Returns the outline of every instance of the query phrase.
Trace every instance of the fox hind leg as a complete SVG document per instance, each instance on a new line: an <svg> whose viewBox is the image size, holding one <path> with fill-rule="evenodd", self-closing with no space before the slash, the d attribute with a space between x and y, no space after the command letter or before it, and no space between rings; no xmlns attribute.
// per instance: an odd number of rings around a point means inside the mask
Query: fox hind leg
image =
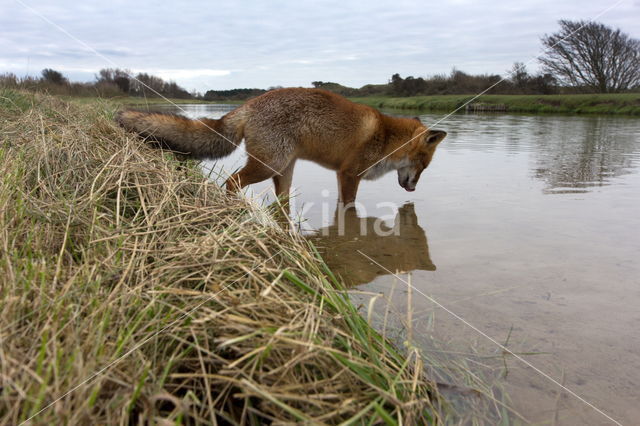
<svg viewBox="0 0 640 426"><path fill-rule="evenodd" d="M247 162L243 168L238 172L229 177L226 183L227 191L233 193L238 191L248 185L260 182L273 177L276 188L277 195L288 192L291 184L294 162L293 156L285 157L281 160L265 162L253 155L249 155Z"/></svg>
<svg viewBox="0 0 640 426"><path fill-rule="evenodd" d="M273 178L275 189L276 196L280 198L288 198L292 182L293 172L295 164L295 160L292 160L282 171L280 175L274 175Z"/></svg>
<svg viewBox="0 0 640 426"><path fill-rule="evenodd" d="M276 188L277 195L288 191L290 187L295 157L294 152L295 143L288 140L270 140L268 135L254 135L245 138L245 145L248 156L246 165L238 172L233 175L227 180L226 187L229 192L236 192L245 186L259 182L273 177Z"/></svg>
<svg viewBox="0 0 640 426"><path fill-rule="evenodd" d="M248 185L266 180L277 174L277 169L272 168L267 164L260 161L257 158L250 156L247 161L246 165L238 172L229 177L225 184L228 192L235 193L241 189Z"/></svg>

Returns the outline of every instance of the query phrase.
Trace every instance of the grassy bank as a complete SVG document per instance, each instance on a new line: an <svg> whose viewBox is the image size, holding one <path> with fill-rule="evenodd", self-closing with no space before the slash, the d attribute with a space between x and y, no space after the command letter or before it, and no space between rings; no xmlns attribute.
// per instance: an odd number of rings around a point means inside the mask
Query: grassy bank
<svg viewBox="0 0 640 426"><path fill-rule="evenodd" d="M115 104L102 102L81 105L34 93L0 90L0 306L0 424L18 424L33 417L33 424L192 424L285 422L330 423L441 423L442 401L432 383L425 379L422 360L414 349L403 355L359 315L342 288L304 239L277 226L268 215L241 198L227 196L218 186L207 181L195 166L179 167L173 156L154 151L113 124Z"/></svg>
<svg viewBox="0 0 640 426"><path fill-rule="evenodd" d="M508 112L582 114L611 114L640 115L640 94L604 94L582 95L484 95L472 101L472 104L478 104L496 106ZM474 97L474 95L445 95L441 96L387 97L370 97L352 98L353 101L380 108L388 108L421 111L450 112L456 109ZM461 108L463 113L465 108Z"/></svg>
<svg viewBox="0 0 640 426"><path fill-rule="evenodd" d="M171 104L195 104L240 103L242 102L221 102L207 101L199 99L184 99L170 98L166 99L158 97L148 98L127 96L108 98L86 97L78 97L67 96L59 98L81 104L94 104L97 100L101 100L108 104L116 104L126 106L154 105Z"/></svg>

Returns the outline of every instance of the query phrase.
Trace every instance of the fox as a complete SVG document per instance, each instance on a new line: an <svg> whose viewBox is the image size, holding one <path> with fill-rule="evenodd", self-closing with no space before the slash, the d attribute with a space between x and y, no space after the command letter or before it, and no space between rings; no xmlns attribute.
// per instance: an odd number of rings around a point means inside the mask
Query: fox
<svg viewBox="0 0 640 426"><path fill-rule="evenodd" d="M283 88L269 91L248 101L219 119L202 118L191 119L175 114L122 110L116 116L116 122L126 130L133 132L187 157L201 160L222 158L232 153L244 141L247 154L246 164L236 173L230 176L225 183L228 192L234 193L249 185L272 178L276 196L280 198L288 198L295 164L298 159L309 160L336 172L338 183L338 200L341 205L354 204L361 179L374 180L396 169L399 185L407 191L414 191L423 170L429 166L437 146L447 135L446 131L429 129L417 118L406 118L387 115L370 106L355 103L335 93L315 88Z"/></svg>

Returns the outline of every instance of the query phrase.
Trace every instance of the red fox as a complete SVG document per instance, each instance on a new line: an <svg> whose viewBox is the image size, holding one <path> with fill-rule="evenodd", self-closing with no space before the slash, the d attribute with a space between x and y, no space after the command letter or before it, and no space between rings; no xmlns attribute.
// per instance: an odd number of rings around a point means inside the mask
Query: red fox
<svg viewBox="0 0 640 426"><path fill-rule="evenodd" d="M414 191L421 173L431 162L436 146L447 136L444 131L427 129L418 119L400 118L383 114L371 107L354 103L339 95L320 89L286 88L271 91L252 99L219 119L202 118L193 120L177 115L151 112L123 111L116 116L117 122L126 129L158 141L175 151L200 159L216 159L229 155L244 139L248 156L246 165L227 180L226 186L229 191L234 192L247 185L273 178L276 196L288 198L296 159L310 160L337 172L340 201L345 204L354 203L360 179L373 180L392 170L397 170L399 183L406 191Z"/></svg>

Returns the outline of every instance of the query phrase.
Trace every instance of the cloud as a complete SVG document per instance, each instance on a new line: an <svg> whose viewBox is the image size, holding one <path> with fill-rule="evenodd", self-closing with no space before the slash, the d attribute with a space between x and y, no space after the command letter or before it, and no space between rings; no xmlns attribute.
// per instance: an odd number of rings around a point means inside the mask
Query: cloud
<svg viewBox="0 0 640 426"><path fill-rule="evenodd" d="M132 53L130 49L122 48L105 48L101 49L97 49L98 52L103 55L110 57L127 57L132 55Z"/></svg>
<svg viewBox="0 0 640 426"><path fill-rule="evenodd" d="M156 75L164 79L178 80L181 79L190 79L206 77L216 77L227 76L231 74L232 70L210 69L167 69L147 68L145 69L140 69L134 70L135 73L144 72Z"/></svg>
<svg viewBox="0 0 640 426"><path fill-rule="evenodd" d="M393 74L421 76L451 71L452 66L470 72L503 74L516 61L527 62L539 53L541 35L557 30L557 19L586 19L595 16L608 6L597 0L525 0L507 5L496 0L479 2L455 0L425 3L417 0L396 0L392 5L371 0L322 0L307 3L290 0L248 1L242 5L230 2L213 5L208 1L194 0L187 8L168 2L114 0L107 2L29 0L30 6L123 68L148 72L173 80L187 88L200 90L229 88L309 85L314 80L333 81L352 86L384 82ZM11 6L0 5L0 25L0 63L14 64L1 70L22 73L48 67L80 72L88 79L101 68L114 67L17 3ZM624 2L597 20L618 27L636 38L640 37L640 11L636 5ZM529 67L533 72L537 66L534 60Z"/></svg>

